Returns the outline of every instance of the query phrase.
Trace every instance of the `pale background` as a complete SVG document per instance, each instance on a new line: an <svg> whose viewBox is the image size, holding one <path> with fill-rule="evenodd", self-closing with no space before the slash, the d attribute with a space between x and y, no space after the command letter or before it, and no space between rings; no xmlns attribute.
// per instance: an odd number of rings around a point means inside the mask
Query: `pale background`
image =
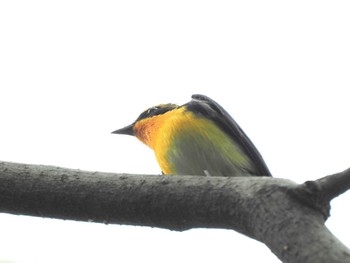
<svg viewBox="0 0 350 263"><path fill-rule="evenodd" d="M132 137L111 135L110 132L130 123L145 109L156 104L172 102L182 104L190 100L191 93L200 93L210 96L222 105L235 118L259 149L274 175L298 182L318 178L350 167L349 89L350 85L350 5L347 1L84 1L0 1L0 160L51 165L98 171L159 174L160 170L151 151ZM256 262L279 262L264 245L232 231L198 229L181 233L165 230L35 218L0 214L0 262L22 263L73 262ZM349 208L350 194L346 193L332 202L332 215L326 224L346 245L350 246Z"/></svg>

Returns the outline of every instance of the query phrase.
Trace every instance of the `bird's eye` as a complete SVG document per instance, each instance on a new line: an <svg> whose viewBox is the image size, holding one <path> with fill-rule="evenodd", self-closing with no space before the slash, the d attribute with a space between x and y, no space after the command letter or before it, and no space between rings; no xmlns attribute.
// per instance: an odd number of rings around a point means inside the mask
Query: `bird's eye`
<svg viewBox="0 0 350 263"><path fill-rule="evenodd" d="M153 107L149 109L148 109L147 113L150 114L152 112L157 110L159 108L157 107Z"/></svg>
<svg viewBox="0 0 350 263"><path fill-rule="evenodd" d="M159 107L154 107L150 108L146 110L139 116L137 120L139 120L150 117L154 116L159 109Z"/></svg>

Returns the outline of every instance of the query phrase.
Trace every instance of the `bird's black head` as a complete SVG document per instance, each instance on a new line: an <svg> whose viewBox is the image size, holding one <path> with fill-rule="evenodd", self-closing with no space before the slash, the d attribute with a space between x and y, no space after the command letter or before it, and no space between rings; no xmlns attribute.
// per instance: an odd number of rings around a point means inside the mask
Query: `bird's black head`
<svg viewBox="0 0 350 263"><path fill-rule="evenodd" d="M137 119L136 119L135 123L141 120L153 117L154 116L163 114L174 109L178 108L179 106L175 104L160 104L160 105L152 107L148 109L141 113Z"/></svg>
<svg viewBox="0 0 350 263"><path fill-rule="evenodd" d="M121 134L134 135L134 131L133 128L136 123L142 120L154 117L154 116L163 114L167 112L175 109L179 107L178 105L174 104L160 104L160 105L152 107L148 109L141 113L134 123L125 127L112 132L114 134Z"/></svg>

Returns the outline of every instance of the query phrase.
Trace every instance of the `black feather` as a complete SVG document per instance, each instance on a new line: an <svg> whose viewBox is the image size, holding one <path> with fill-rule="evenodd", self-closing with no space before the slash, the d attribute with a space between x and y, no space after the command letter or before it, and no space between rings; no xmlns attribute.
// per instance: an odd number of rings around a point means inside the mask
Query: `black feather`
<svg viewBox="0 0 350 263"><path fill-rule="evenodd" d="M217 103L213 100L208 97L203 95L196 94L192 96L192 101L185 105L188 110L203 117L210 119L232 138L232 140L238 144L245 153L252 161L255 164L257 172L249 171L256 175L261 176L272 176L266 164L261 155L256 148L252 142L232 117Z"/></svg>
<svg viewBox="0 0 350 263"><path fill-rule="evenodd" d="M153 107L150 108L141 113L135 122L136 122L140 120L152 117L158 115L163 114L171 110L178 108L178 105L168 103L170 104L163 104Z"/></svg>

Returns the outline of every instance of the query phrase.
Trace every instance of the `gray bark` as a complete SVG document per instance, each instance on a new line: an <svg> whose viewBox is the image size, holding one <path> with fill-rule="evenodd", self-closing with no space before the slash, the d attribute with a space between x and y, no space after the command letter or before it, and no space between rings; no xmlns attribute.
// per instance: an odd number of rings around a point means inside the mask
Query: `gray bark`
<svg viewBox="0 0 350 263"><path fill-rule="evenodd" d="M350 170L299 185L289 180L264 177L221 177L133 175L91 172L48 166L0 162L0 212L23 215L97 222L157 227L181 231L193 228L215 228L232 229L265 243L282 262L291 263L350 262L350 251L323 224L329 215L329 201L350 188Z"/></svg>

